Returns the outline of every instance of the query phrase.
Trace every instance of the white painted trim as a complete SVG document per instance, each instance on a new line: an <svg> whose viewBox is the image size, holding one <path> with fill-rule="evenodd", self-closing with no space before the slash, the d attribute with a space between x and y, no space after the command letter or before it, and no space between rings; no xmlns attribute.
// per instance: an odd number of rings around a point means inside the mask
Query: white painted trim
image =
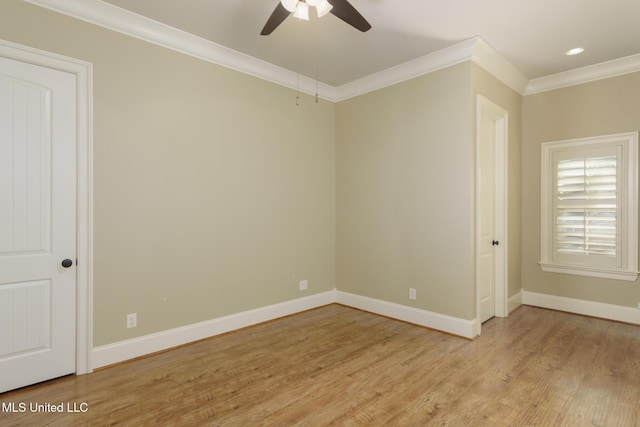
<svg viewBox="0 0 640 427"><path fill-rule="evenodd" d="M630 56L572 70L539 78L530 80L523 95L528 95L571 86L598 80L605 79L635 72L640 72L640 54L636 54Z"/></svg>
<svg viewBox="0 0 640 427"><path fill-rule="evenodd" d="M543 271L620 280L635 281L638 275L638 178L639 173L637 164L639 139L638 131L541 143L541 254L539 263ZM582 155L582 151L591 148L614 148L619 147L622 160L619 167L622 171L622 180L617 194L622 195L620 223L621 235L620 242L620 258L618 267L613 266L584 264L585 260L580 259L574 264L568 264L573 261L559 259L554 251L554 216L555 156L570 150Z"/></svg>
<svg viewBox="0 0 640 427"><path fill-rule="evenodd" d="M523 292L521 291L517 293L508 298L508 313L510 313L517 308L523 304Z"/></svg>
<svg viewBox="0 0 640 427"><path fill-rule="evenodd" d="M538 293L526 291L522 291L523 299L523 304L552 309L590 316L640 325L640 310L636 308L597 302Z"/></svg>
<svg viewBox="0 0 640 427"><path fill-rule="evenodd" d="M93 174L92 159L93 135L92 64L83 61L21 45L0 39L0 56L74 74L76 78L77 108L77 253L78 263L76 267L77 277L76 338L76 375L91 372L91 351L93 344L93 300L92 296L93 282Z"/></svg>
<svg viewBox="0 0 640 427"><path fill-rule="evenodd" d="M483 39L476 37L476 43L472 59L476 63L503 83L521 95L525 93L529 80L520 71L484 41Z"/></svg>
<svg viewBox="0 0 640 427"><path fill-rule="evenodd" d="M527 78L479 37L475 37L429 54L340 86L336 88L336 101L341 101L421 76L468 61L472 61L476 63L499 80L520 94L524 92L528 82Z"/></svg>
<svg viewBox="0 0 640 427"><path fill-rule="evenodd" d="M524 75L478 36L425 56L343 85L335 87L322 83L318 84L318 96L335 103L466 61L474 61L505 84L522 95L526 95L633 72L640 71L640 54L570 71L528 81ZM297 74L291 71L161 23L99 0L22 0L29 3L173 50L296 90ZM316 80L299 75L299 91L315 96L316 90Z"/></svg>
<svg viewBox="0 0 640 427"><path fill-rule="evenodd" d="M160 351L246 327L322 306L335 302L335 290L326 292L230 315L131 339L98 347L93 350L93 368L99 368Z"/></svg>
<svg viewBox="0 0 640 427"><path fill-rule="evenodd" d="M621 271L593 268L586 266L557 264L550 262L539 262L541 269L546 272L577 275L589 277L606 278L604 279L621 280L635 282L637 279L639 272L635 271Z"/></svg>
<svg viewBox="0 0 640 427"><path fill-rule="evenodd" d="M467 338L473 338L478 335L478 325L476 319L471 320L467 320L429 311L372 298L336 290L336 302L351 307L403 321L456 335Z"/></svg>
<svg viewBox="0 0 640 427"><path fill-rule="evenodd" d="M99 0L23 0L29 3L114 31L185 54L209 62L280 85L312 95L316 94L316 80L303 76L299 76L294 72L253 57L151 19ZM319 82L317 88L319 97L331 101L335 101L335 88Z"/></svg>
<svg viewBox="0 0 640 427"><path fill-rule="evenodd" d="M94 369L110 365L214 336L330 304L336 303L441 331L468 338L472 338L478 335L478 326L476 320L466 320L371 298L334 290L326 292L205 321L102 346L93 349L92 362Z"/></svg>
<svg viewBox="0 0 640 427"><path fill-rule="evenodd" d="M404 63L340 86L336 88L337 97L336 101L338 102L402 82L461 63L468 61L472 58L478 38L473 38L424 56Z"/></svg>
<svg viewBox="0 0 640 427"><path fill-rule="evenodd" d="M219 65L290 88L295 90L298 77L296 73L159 22L99 0L23 0L29 3L124 34ZM524 90L526 78L481 39L476 37L427 55L338 87L334 87L323 83L318 84L318 96L335 103L466 61L474 60L489 72L520 93ZM316 80L303 76L299 76L299 91L315 96L316 90Z"/></svg>

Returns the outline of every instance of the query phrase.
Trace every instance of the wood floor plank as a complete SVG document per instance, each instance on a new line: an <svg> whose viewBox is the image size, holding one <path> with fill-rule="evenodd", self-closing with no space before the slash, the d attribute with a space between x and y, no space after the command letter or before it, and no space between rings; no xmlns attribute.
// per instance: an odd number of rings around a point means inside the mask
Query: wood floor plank
<svg viewBox="0 0 640 427"><path fill-rule="evenodd" d="M100 370L86 376L70 376L0 395L0 426L99 426L104 425L137 426L177 425L184 426L417 426L429 425L460 426L640 426L640 327L525 306L503 319L492 319L483 325L483 335L474 342L335 304ZM8 411L9 405L36 404L86 404L87 411L55 413Z"/></svg>

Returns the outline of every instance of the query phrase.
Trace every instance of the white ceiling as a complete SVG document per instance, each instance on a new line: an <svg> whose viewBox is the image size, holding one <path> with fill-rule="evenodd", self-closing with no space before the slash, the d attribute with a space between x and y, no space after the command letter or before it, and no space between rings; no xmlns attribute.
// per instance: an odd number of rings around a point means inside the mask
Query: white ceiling
<svg viewBox="0 0 640 427"><path fill-rule="evenodd" d="M373 29L363 34L332 15L304 22L290 17L269 36L258 35L279 0L104 0L109 3L311 78L317 77L320 82L336 87L469 39L479 36L529 79L533 79L640 53L640 0L349 0L371 24ZM585 53L572 57L564 56L565 51L577 46L585 47Z"/></svg>

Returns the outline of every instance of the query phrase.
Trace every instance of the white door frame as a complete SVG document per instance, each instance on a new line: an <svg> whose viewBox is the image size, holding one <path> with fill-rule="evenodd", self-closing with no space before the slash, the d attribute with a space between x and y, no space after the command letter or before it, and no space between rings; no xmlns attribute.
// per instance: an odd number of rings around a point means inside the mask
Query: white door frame
<svg viewBox="0 0 640 427"><path fill-rule="evenodd" d="M495 177L495 237L500 243L496 248L495 301L495 317L508 317L508 311L508 233L508 198L507 194L508 188L507 184L508 158L508 111L478 93L476 97L476 117L475 206L475 222L476 312L477 336L481 334L480 291L480 222L480 167L481 119L484 115L494 121L496 138Z"/></svg>
<svg viewBox="0 0 640 427"><path fill-rule="evenodd" d="M92 146L93 142L92 115L92 64L87 62L40 50L0 39L0 56L10 59L71 73L76 75L77 133L77 264L76 346L76 375L92 372L91 358L93 343L93 306L92 302L93 252L92 239L93 229L92 206L93 187L92 178Z"/></svg>

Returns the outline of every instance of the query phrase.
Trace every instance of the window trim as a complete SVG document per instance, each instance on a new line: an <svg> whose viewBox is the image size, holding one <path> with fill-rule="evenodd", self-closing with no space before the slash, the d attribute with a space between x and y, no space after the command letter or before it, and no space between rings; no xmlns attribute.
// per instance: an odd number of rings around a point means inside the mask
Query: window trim
<svg viewBox="0 0 640 427"><path fill-rule="evenodd" d="M546 142L541 144L541 259L539 263L543 271L629 281L636 281L638 274L638 131L601 136ZM554 259L553 237L554 200L555 192L553 187L555 179L554 154L563 151L574 151L578 153L583 150L599 147L622 147L619 165L622 169L620 213L621 241L620 245L621 267L606 267L564 262L560 262Z"/></svg>

